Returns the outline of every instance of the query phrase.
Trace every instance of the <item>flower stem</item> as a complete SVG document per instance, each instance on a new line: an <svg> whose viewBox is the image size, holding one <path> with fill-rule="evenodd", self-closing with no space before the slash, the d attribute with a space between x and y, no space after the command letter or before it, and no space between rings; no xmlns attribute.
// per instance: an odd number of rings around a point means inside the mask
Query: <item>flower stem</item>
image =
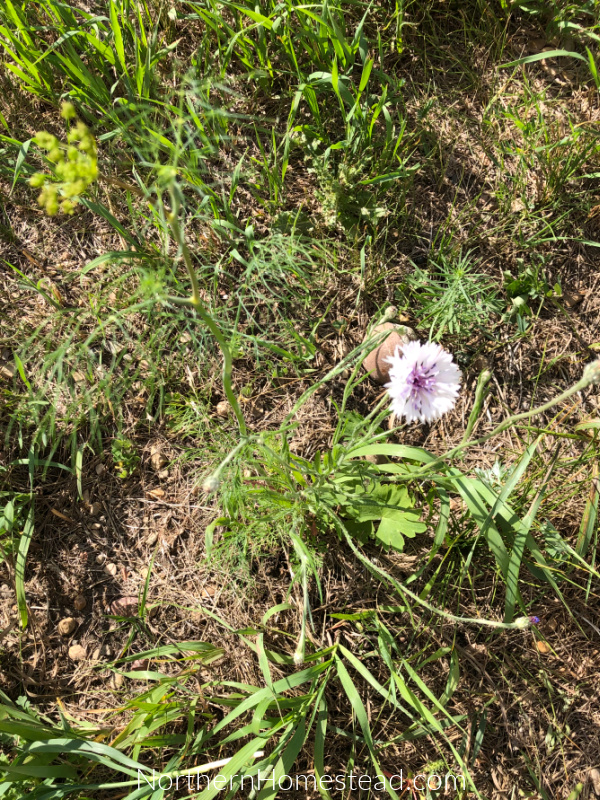
<svg viewBox="0 0 600 800"><path fill-rule="evenodd" d="M474 618L457 616L433 606L393 578L388 572L374 564L368 557L364 555L354 543L346 528L338 516L331 512L337 524L341 529L346 541L359 561L371 572L391 584L403 598L406 594L418 604L431 612L448 620L453 623L470 624L505 630L517 630L525 628L522 620L508 623L482 618ZM407 608L412 617L412 613L407 603Z"/></svg>
<svg viewBox="0 0 600 800"><path fill-rule="evenodd" d="M542 405L528 411L513 415L507 418L491 431L479 438L464 441L435 460L427 463L427 467L420 472L415 472L413 476L416 479L429 473L432 468L436 468L443 464L446 460L452 458L468 447L484 443L498 434L517 423L543 413L586 388L595 381L589 375L584 373L583 377L574 385L557 396Z"/></svg>

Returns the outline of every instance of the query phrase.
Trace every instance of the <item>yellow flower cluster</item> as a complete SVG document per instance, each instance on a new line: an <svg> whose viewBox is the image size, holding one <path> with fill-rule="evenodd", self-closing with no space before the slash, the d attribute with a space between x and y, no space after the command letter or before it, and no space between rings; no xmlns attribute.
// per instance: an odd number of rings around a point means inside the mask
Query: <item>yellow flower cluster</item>
<svg viewBox="0 0 600 800"><path fill-rule="evenodd" d="M95 140L84 123L78 120L68 132L66 144L60 142L56 136L44 131L38 132L33 140L41 149L46 150L48 160L54 164L53 175L42 173L35 173L29 180L30 185L41 189L38 201L50 216L59 212L72 214L79 198L97 177L97 149ZM64 103L60 114L67 120L75 118L75 110L72 104Z"/></svg>

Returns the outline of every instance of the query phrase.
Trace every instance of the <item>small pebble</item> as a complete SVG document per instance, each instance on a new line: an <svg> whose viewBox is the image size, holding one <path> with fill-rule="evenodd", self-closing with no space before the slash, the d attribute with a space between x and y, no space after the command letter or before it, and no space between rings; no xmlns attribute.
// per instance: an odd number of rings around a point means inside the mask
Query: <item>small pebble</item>
<svg viewBox="0 0 600 800"><path fill-rule="evenodd" d="M58 629L59 633L63 636L69 636L74 632L77 627L77 623L75 619L71 617L67 617L60 620L58 624Z"/></svg>
<svg viewBox="0 0 600 800"><path fill-rule="evenodd" d="M544 641L540 640L536 642L536 647L539 653L544 655L551 652L551 648L549 644Z"/></svg>
<svg viewBox="0 0 600 800"><path fill-rule="evenodd" d="M13 378L16 373L16 365L8 363L0 366L0 373L2 377L8 380Z"/></svg>
<svg viewBox="0 0 600 800"><path fill-rule="evenodd" d="M365 357L362 365L364 370L370 373L372 380L380 384L385 384L389 378L389 371L391 366L387 359L395 354L397 347L401 351L403 346L409 342L417 339L415 332L409 327L388 322L378 324L366 335L364 341L375 338L387 331L391 331L379 346Z"/></svg>
<svg viewBox="0 0 600 800"><path fill-rule="evenodd" d="M112 679L112 683L115 689L119 689L123 687L124 683L124 677L122 674L118 673L114 673Z"/></svg>
<svg viewBox="0 0 600 800"><path fill-rule="evenodd" d="M76 610L80 611L84 610L87 604L86 597L82 594L78 594L74 599L73 603Z"/></svg>
<svg viewBox="0 0 600 800"><path fill-rule="evenodd" d="M70 659L74 661L80 661L85 659L87 654L86 650L83 646L79 645L72 645L69 649L68 654Z"/></svg>
<svg viewBox="0 0 600 800"><path fill-rule="evenodd" d="M216 407L216 411L217 415L224 418L228 417L230 412L231 406L227 400L223 400L218 403Z"/></svg>
<svg viewBox="0 0 600 800"><path fill-rule="evenodd" d="M105 572L107 573L113 577L115 577L118 571L118 570L117 566L113 563L111 562L105 565Z"/></svg>
<svg viewBox="0 0 600 800"><path fill-rule="evenodd" d="M133 596L126 596L118 599L111 603L111 612L116 616L135 616L138 612L138 598Z"/></svg>
<svg viewBox="0 0 600 800"><path fill-rule="evenodd" d="M128 671L144 671L148 669L149 665L149 659L137 659L131 663L128 667Z"/></svg>
<svg viewBox="0 0 600 800"><path fill-rule="evenodd" d="M95 470L97 475L100 476L106 471L106 466L105 468L104 464L101 463L97 465Z"/></svg>
<svg viewBox="0 0 600 800"><path fill-rule="evenodd" d="M160 452L159 448L153 448L151 452L151 457L150 459L152 467L157 471L161 469L167 462L166 457Z"/></svg>
<svg viewBox="0 0 600 800"><path fill-rule="evenodd" d="M112 650L109 645L104 644L97 647L94 651L92 658L95 662L103 658L110 659L112 656Z"/></svg>

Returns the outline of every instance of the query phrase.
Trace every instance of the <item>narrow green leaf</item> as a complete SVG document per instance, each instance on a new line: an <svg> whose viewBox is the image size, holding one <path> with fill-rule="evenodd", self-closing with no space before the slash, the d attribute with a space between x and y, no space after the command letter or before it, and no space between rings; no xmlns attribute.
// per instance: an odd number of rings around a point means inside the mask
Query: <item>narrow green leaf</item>
<svg viewBox="0 0 600 800"><path fill-rule="evenodd" d="M535 62L542 60L559 57L568 57L577 59L585 62L586 60L582 55L576 52L557 49L558 50L546 51L521 58L505 64L499 65L502 68L509 68L524 64Z"/></svg>
<svg viewBox="0 0 600 800"><path fill-rule="evenodd" d="M22 627L26 627L28 619L27 603L25 589L25 581L26 561L27 555L34 532L34 502L32 497L29 508L23 531L19 539L18 549L15 566L15 583L17 603Z"/></svg>

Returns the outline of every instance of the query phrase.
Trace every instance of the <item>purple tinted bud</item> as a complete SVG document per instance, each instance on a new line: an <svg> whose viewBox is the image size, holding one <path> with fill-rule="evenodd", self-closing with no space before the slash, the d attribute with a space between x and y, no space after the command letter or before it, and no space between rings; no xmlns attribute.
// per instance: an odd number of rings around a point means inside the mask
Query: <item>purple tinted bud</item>
<svg viewBox="0 0 600 800"><path fill-rule="evenodd" d="M524 617L526 616L517 618L512 624L512 627L522 629L526 629L533 625L537 625L540 621L538 617L534 616Z"/></svg>

